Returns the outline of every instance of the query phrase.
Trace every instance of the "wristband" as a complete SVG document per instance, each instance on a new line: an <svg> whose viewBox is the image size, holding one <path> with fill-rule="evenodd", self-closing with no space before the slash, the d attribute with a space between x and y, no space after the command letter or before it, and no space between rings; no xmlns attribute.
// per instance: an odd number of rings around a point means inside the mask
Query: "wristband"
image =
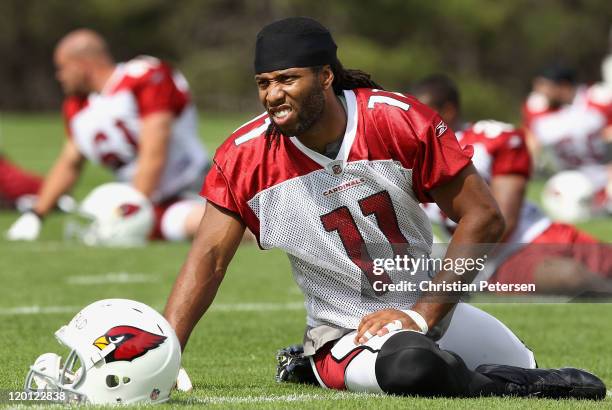
<svg viewBox="0 0 612 410"><path fill-rule="evenodd" d="M421 334L427 334L429 329L426 321L421 314L413 310L403 310L402 312L408 315L415 323L420 329Z"/></svg>

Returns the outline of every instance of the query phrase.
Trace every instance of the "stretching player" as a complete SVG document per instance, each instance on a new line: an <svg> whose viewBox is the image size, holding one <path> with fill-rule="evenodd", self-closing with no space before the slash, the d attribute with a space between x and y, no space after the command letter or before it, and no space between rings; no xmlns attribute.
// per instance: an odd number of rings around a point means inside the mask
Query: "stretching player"
<svg viewBox="0 0 612 410"><path fill-rule="evenodd" d="M542 71L533 81L533 89L523 107L523 120L529 145L538 166L547 153L552 162L553 171L576 170L586 175L593 185L596 192L607 190L608 194L612 192L612 170L607 145L612 144L612 90L604 84L596 84L589 86L577 83L575 72L571 68L559 65L553 65Z"/></svg>
<svg viewBox="0 0 612 410"><path fill-rule="evenodd" d="M66 35L57 45L54 56L58 79L66 95L63 111L68 137L58 158L45 179L33 210L21 216L8 231L7 238L14 240L35 240L39 236L42 219L54 206L61 195L69 191L79 178L85 159L112 170L118 181L130 183L153 202L157 219L151 237L179 241L193 235L204 211L202 200L186 199L184 194L196 191L209 165L207 154L200 142L197 131L197 115L184 77L164 62L152 57L142 56L124 63L115 63L106 43L100 35L90 30L80 29Z"/></svg>
<svg viewBox="0 0 612 410"><path fill-rule="evenodd" d="M255 55L255 79L265 112L237 130L217 151L201 193L208 199L207 209L189 254L170 295L165 313L184 348L195 325L211 304L247 225L254 232L262 249L281 248L288 254L296 281L305 295L307 323L303 349L321 386L359 391L448 396L502 395L507 394L600 398L605 397L605 386L596 376L574 369L550 370L524 369L536 366L533 355L507 327L491 316L448 295L414 292L374 291L379 283L390 284L397 276L394 270L375 275L368 244L381 244L390 258L397 244L406 252L431 251L431 225L418 203L434 200L458 225L446 257L452 259L481 256L472 244L498 241L504 230L504 222L486 184L471 164L471 149L461 149L452 131L438 115L412 97L381 90L365 72L344 69L336 57L336 46L327 28L309 18L287 18L264 27L257 36ZM434 273L433 283L466 283L472 279L447 270ZM448 351L440 349L432 338L437 338Z"/></svg>
<svg viewBox="0 0 612 410"><path fill-rule="evenodd" d="M434 75L419 81L414 91L416 97L438 112L441 116L456 132L460 145L474 147L473 164L489 184L506 222L506 229L503 239L507 246L502 248L500 255L495 261L488 261L497 265L492 281L503 283L534 283L537 292L573 295L612 295L612 249L610 245L599 243L596 239L568 224L555 223L548 219L538 207L524 198L531 171L531 160L523 133L511 125L495 121L479 121L472 124L463 123L460 114L460 94L456 86L447 76ZM456 225L442 214L433 204L428 204L427 209L430 219L439 221L450 235Z"/></svg>

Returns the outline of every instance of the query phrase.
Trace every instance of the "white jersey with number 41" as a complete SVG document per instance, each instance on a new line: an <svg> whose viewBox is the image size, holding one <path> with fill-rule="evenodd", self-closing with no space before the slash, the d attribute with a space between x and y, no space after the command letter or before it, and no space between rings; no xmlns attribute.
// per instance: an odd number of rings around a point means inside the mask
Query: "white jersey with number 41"
<svg viewBox="0 0 612 410"><path fill-rule="evenodd" d="M176 195L200 182L208 161L208 155L199 140L197 129L197 113L191 101L187 83L183 76L165 63L155 58L143 56L118 65L101 92L83 96L71 96L64 101L63 111L68 134L82 154L91 161L109 168L120 182L131 182L136 170L142 119L155 112L168 111L175 115L171 133L166 162L159 186L153 196L154 201L162 201Z"/></svg>

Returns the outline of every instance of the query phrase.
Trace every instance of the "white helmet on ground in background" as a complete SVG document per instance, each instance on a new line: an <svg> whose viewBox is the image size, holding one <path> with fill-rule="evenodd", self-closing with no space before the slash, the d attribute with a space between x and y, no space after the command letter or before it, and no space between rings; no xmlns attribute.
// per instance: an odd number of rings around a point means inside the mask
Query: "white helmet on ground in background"
<svg viewBox="0 0 612 410"><path fill-rule="evenodd" d="M77 217L83 220L78 222L74 218L66 225L66 237L76 237L87 245L94 246L140 246L146 244L154 224L154 212L152 204L144 195L128 184L115 182L101 185L93 190L81 203L76 212Z"/></svg>
<svg viewBox="0 0 612 410"><path fill-rule="evenodd" d="M542 194L542 200L543 206L549 216L555 220L568 223L575 223L585 221L594 216L594 197L596 193L596 187L588 177L579 171L571 170L573 171L563 171L550 178L545 185Z"/></svg>
<svg viewBox="0 0 612 410"><path fill-rule="evenodd" d="M124 299L108 299L94 302L79 312L67 325L60 328L54 335L61 344L69 348L70 352L63 362L61 357L54 353L45 353L38 358L27 374L25 385L26 391L38 391L53 392L54 398L68 402L99 404L161 403L169 399L170 392L176 382L181 360L180 344L171 326L158 312L143 303Z"/></svg>

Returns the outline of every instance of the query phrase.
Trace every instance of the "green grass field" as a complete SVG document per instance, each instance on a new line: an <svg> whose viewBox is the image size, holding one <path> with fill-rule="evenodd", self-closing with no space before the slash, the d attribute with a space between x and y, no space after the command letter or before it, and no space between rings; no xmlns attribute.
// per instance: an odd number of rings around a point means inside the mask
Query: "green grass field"
<svg viewBox="0 0 612 410"><path fill-rule="evenodd" d="M293 282L286 257L279 251L261 252L255 245L243 245L236 254L211 310L206 314L193 334L182 360L196 387L192 394L175 394L167 407L260 408L416 408L479 409L502 408L507 409L612 408L612 397L600 403L518 399L427 399L390 397L330 391L319 388L276 384L274 380L275 353L278 348L301 341L305 319L301 295ZM0 347L0 394L21 389L28 367L40 353L51 351L65 354L52 334L80 309L94 300L106 298L132 298L162 310L176 274L189 248L188 244L156 243L141 249L94 249L67 243L62 240L63 215L53 214L46 222L41 240L35 243L11 243L0 239L0 313L2 341ZM523 304L489 304L480 306L502 320L533 349L540 367L574 366L592 370L612 387L612 304ZM0 120L0 147L14 159L29 168L43 173L50 166L63 141L63 127L57 115L1 115ZM235 128L247 119L205 116L201 119L203 136L211 151ZM74 194L80 200L93 186L110 179L110 174L90 165ZM612 238L612 221L600 219L581 226L609 243ZM0 231L2 235L18 214L4 210L0 215ZM542 184L534 183L529 195L535 199ZM11 406L15 404L5 402L0 405Z"/></svg>

